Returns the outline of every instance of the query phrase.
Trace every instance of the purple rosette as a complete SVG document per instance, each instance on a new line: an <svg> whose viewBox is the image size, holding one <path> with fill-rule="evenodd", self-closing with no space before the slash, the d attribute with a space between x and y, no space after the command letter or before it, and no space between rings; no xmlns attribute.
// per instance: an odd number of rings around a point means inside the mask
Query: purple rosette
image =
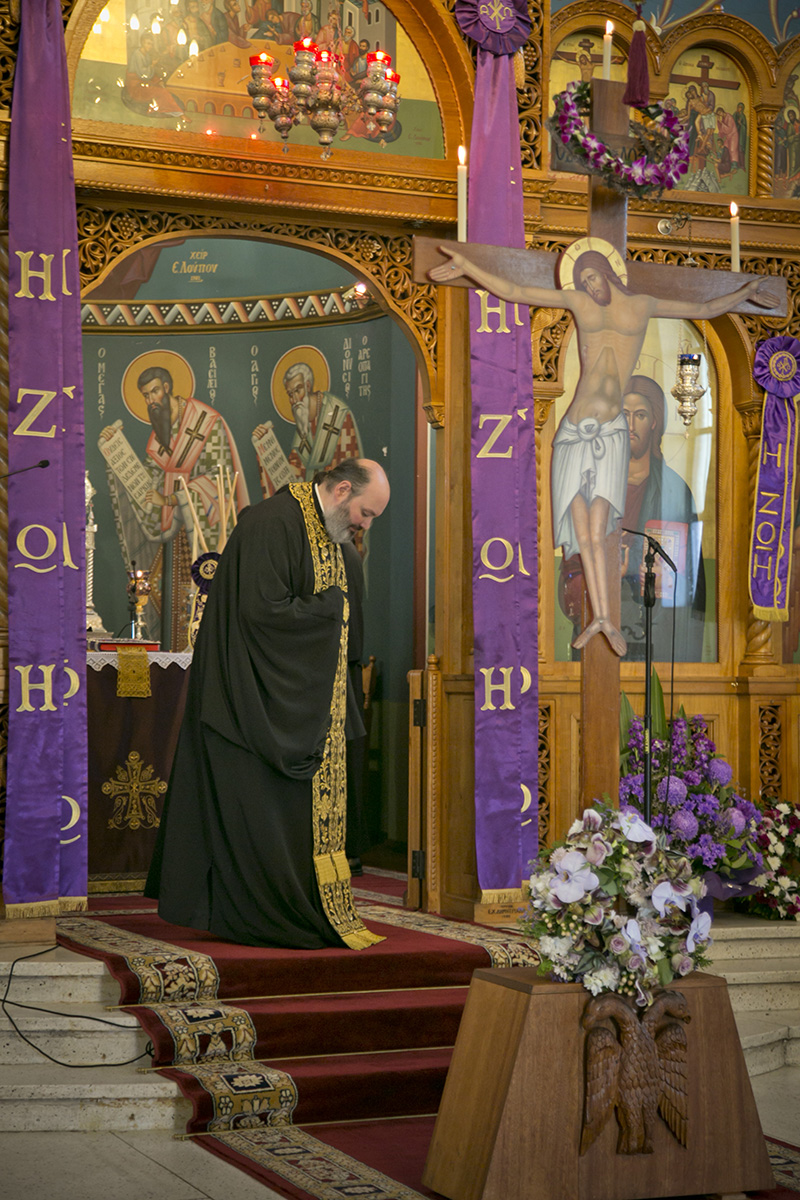
<svg viewBox="0 0 800 1200"><path fill-rule="evenodd" d="M791 398L800 393L800 342L796 337L781 335L769 339L758 346L755 356L753 374L756 381L767 393L786 399Z"/></svg>
<svg viewBox="0 0 800 1200"><path fill-rule="evenodd" d="M204 596L208 591L215 575L220 556L218 552L211 551L200 555L191 565L191 574L200 594Z"/></svg>
<svg viewBox="0 0 800 1200"><path fill-rule="evenodd" d="M475 0L456 0L454 11L457 22L463 33L470 38L481 48L495 55L512 55L527 42L531 29L526 0L505 0L490 6Z"/></svg>

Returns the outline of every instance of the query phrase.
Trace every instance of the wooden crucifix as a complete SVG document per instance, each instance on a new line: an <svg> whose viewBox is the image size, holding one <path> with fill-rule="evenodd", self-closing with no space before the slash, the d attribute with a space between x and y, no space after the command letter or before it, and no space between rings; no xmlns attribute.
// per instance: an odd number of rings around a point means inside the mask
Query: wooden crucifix
<svg viewBox="0 0 800 1200"><path fill-rule="evenodd" d="M560 307L572 312L578 336L581 371L575 394L554 438L552 495L556 543L561 542L564 530L581 555L592 618L573 644L581 650L581 800L588 807L605 793L617 797L620 659L627 649L620 626L620 555L618 519L624 511L629 445L627 423L621 408L626 385L634 371L650 318L709 319L730 311L787 314L785 280L727 272L625 261L627 197L591 178L589 242L601 239L617 252L627 278L626 284L596 250L574 257L572 280L557 275L557 256L545 252L415 238L414 277L419 283L431 279L443 285L474 287L476 283L501 299L534 307ZM601 139L618 143L628 134L628 108L622 103L625 83L595 80L592 84L592 126ZM587 453L594 453L590 487L581 487ZM619 477L614 481L606 477L615 470Z"/></svg>

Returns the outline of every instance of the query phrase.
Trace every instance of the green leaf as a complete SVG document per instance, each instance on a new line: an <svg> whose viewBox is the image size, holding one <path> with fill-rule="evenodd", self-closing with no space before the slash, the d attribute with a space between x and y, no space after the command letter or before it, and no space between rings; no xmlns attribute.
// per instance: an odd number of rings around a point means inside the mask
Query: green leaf
<svg viewBox="0 0 800 1200"><path fill-rule="evenodd" d="M660 983L664 987L673 980L674 976L669 959L663 958L657 961L657 969Z"/></svg>
<svg viewBox="0 0 800 1200"><path fill-rule="evenodd" d="M623 690L620 695L620 752L621 756L627 751L630 725L635 713L626 694ZM621 773L625 773L624 768L626 764L621 761Z"/></svg>
<svg viewBox="0 0 800 1200"><path fill-rule="evenodd" d="M652 674L651 707L652 737L667 740L668 732L663 691L657 671L653 667Z"/></svg>

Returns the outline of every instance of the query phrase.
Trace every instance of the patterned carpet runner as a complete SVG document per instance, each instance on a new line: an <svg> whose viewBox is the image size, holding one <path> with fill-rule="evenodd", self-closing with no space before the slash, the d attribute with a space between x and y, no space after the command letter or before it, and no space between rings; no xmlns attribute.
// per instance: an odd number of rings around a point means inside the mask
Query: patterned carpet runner
<svg viewBox="0 0 800 1200"><path fill-rule="evenodd" d="M135 1014L154 1045L153 1065L178 1085L193 1107L187 1130L207 1150L233 1164L291 1200L407 1200L437 1196L421 1184L422 1171L471 975L475 967L532 965L536 954L524 937L399 908L399 885L388 873L368 874L355 887L360 916L386 940L357 954L345 948L309 952L238 946L160 921L151 903L138 897L104 898L90 912L59 919L59 942L104 961L121 987L121 1004ZM778 1189L758 1196L778 1200L800 1194L800 1155L790 1147L769 1143Z"/></svg>

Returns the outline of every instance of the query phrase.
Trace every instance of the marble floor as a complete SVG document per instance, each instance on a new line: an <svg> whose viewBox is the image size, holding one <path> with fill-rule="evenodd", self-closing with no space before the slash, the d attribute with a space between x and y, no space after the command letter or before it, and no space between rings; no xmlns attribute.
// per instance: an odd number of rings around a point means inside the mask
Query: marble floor
<svg viewBox="0 0 800 1200"><path fill-rule="evenodd" d="M166 1132L134 1131L99 1133L86 1132L0 1133L0 1192L5 1200L36 1200L44 1196L52 1200L260 1200L277 1200L277 1194L188 1141L176 1141ZM765 1134L796 1145L800 1140L800 1066L791 1066L753 1078L752 1083Z"/></svg>

